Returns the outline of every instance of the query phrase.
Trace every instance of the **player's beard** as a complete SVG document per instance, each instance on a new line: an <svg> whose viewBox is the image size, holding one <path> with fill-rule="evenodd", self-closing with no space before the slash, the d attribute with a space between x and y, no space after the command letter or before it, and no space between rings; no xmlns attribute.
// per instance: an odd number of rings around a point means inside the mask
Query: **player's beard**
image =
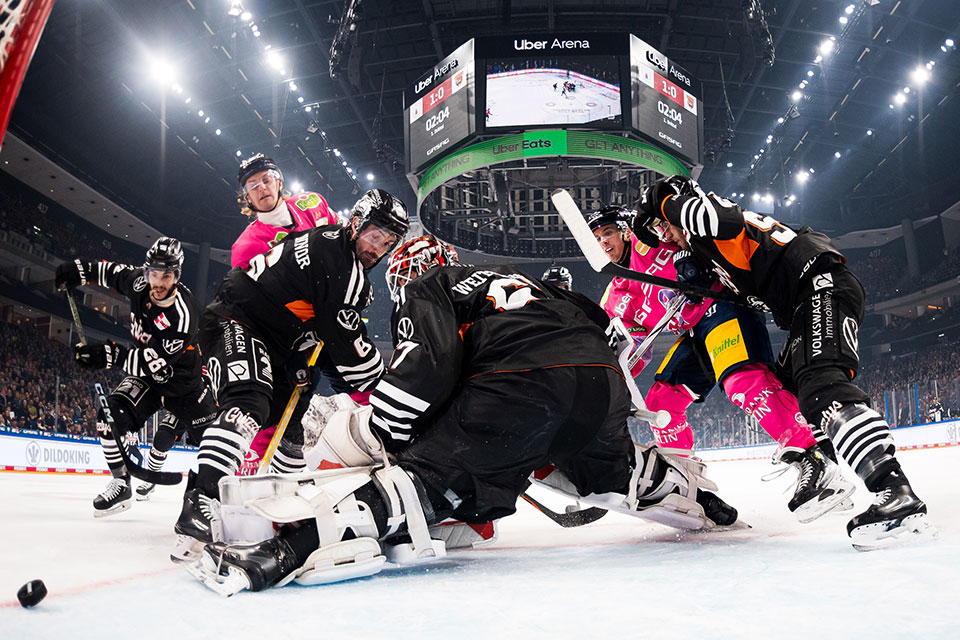
<svg viewBox="0 0 960 640"><path fill-rule="evenodd" d="M151 287L151 297L154 302L161 302L167 299L172 291L172 287Z"/></svg>

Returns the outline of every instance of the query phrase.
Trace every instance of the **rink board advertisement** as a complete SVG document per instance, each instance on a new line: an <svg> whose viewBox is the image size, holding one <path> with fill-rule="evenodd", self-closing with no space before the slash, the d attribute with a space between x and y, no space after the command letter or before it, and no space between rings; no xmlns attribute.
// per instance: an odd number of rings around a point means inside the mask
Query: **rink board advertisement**
<svg viewBox="0 0 960 640"><path fill-rule="evenodd" d="M58 434L43 434L39 432L25 432L2 428L0 432L0 471L75 473L88 474L109 473L99 440L92 438L81 438ZM169 452L163 470L186 473L194 464L196 451L176 447ZM139 447L146 463L149 447Z"/></svg>
<svg viewBox="0 0 960 640"><path fill-rule="evenodd" d="M690 75L687 71L645 42L631 34L630 40L631 96L632 123L634 130L693 164L702 164L701 152L703 133L703 112L701 83Z"/></svg>
<svg viewBox="0 0 960 640"><path fill-rule="evenodd" d="M417 81L410 91L405 93L405 137L408 171L416 171L446 154L474 132L475 123L474 72L474 41L470 40L440 62Z"/></svg>
<svg viewBox="0 0 960 640"><path fill-rule="evenodd" d="M960 419L950 421L890 429L897 450L903 450L952 446L960 444ZM697 455L705 461L712 461L771 458L777 447L776 443L742 447L697 450Z"/></svg>

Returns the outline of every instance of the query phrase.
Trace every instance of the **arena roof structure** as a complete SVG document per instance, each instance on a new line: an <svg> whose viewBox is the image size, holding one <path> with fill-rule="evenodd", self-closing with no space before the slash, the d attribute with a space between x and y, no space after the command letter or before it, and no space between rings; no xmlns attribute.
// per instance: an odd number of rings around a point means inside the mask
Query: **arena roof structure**
<svg viewBox="0 0 960 640"><path fill-rule="evenodd" d="M261 151L277 158L289 186L321 192L337 210L347 210L362 191L374 185L399 193L412 208L415 201L403 167L403 91L435 63L471 37L498 35L528 36L558 32L631 32L656 47L704 82L705 160L700 182L719 193L772 210L783 220L843 232L889 226L938 214L960 198L954 150L960 146L960 128L956 124L960 61L954 40L960 33L960 4L952 0L598 0L423 0L415 3L378 0L159 0L155 2L85 2L59 0L54 6L13 113L9 132L150 226L193 243L205 241L227 249L245 223L234 203L239 160ZM39 165L32 184L57 188Z"/></svg>

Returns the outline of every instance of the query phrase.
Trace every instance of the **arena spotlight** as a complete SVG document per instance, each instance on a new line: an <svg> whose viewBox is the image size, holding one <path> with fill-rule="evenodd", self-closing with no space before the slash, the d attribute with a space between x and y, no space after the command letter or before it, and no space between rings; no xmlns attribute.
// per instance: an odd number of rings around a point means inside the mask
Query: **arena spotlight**
<svg viewBox="0 0 960 640"><path fill-rule="evenodd" d="M367 173L366 175L366 179L369 181L373 181L375 177L373 173Z"/></svg>
<svg viewBox="0 0 960 640"><path fill-rule="evenodd" d="M849 19L845 16L841 16L839 19L839 23L842 25L846 25L849 21Z"/></svg>
<svg viewBox="0 0 960 640"><path fill-rule="evenodd" d="M899 93L894 96L893 100L894 100L895 104L899 105L903 105L906 101L906 97L904 93Z"/></svg>
<svg viewBox="0 0 960 640"><path fill-rule="evenodd" d="M916 85L921 86L927 82L930 77L930 73L929 69L923 66L919 66L912 72L911 77Z"/></svg>
<svg viewBox="0 0 960 640"><path fill-rule="evenodd" d="M276 51L268 50L265 55L267 64L271 67L277 70L282 72L283 66L283 59Z"/></svg>
<svg viewBox="0 0 960 640"><path fill-rule="evenodd" d="M834 154L834 155L836 159L840 159L842 156L841 152L837 151Z"/></svg>
<svg viewBox="0 0 960 640"><path fill-rule="evenodd" d="M727 162L726 166L728 167L726 168L731 168L733 167L733 163L731 162Z"/></svg>
<svg viewBox="0 0 960 640"><path fill-rule="evenodd" d="M802 99L803 95L798 89L797 91L795 91L791 94L791 98L794 102L798 102Z"/></svg>
<svg viewBox="0 0 960 640"><path fill-rule="evenodd" d="M249 11L243 11L240 15L240 19L244 22L249 22L252 18L253 17L251 12Z"/></svg>
<svg viewBox="0 0 960 640"><path fill-rule="evenodd" d="M826 39L822 41L818 48L818 52L820 56L825 57L829 55L833 51L834 45L834 41L830 39Z"/></svg>
<svg viewBox="0 0 960 640"><path fill-rule="evenodd" d="M155 81L164 86L176 84L175 75L175 71L172 65L165 60L158 58L151 58L149 61L150 74Z"/></svg>
<svg viewBox="0 0 960 640"><path fill-rule="evenodd" d="M868 136L872 136L874 133L872 129L868 129L866 132L867 137Z"/></svg>
<svg viewBox="0 0 960 640"><path fill-rule="evenodd" d="M809 178L809 174L804 171L802 171L796 174L796 181L800 183L801 184L805 183L808 178Z"/></svg>
<svg viewBox="0 0 960 640"><path fill-rule="evenodd" d="M227 14L232 17L238 17L242 15L244 11L242 3L238 0L234 0L230 5Z"/></svg>
<svg viewBox="0 0 960 640"><path fill-rule="evenodd" d="M855 11L856 7L854 4L849 4L844 10L844 12L848 15L850 15Z"/></svg>

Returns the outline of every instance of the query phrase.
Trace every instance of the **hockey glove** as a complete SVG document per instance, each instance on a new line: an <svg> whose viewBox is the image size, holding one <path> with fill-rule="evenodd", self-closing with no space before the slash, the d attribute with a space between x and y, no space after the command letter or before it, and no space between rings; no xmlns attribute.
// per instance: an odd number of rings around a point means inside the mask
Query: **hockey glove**
<svg viewBox="0 0 960 640"><path fill-rule="evenodd" d="M673 257L673 262L677 275L677 281L681 283L686 283L706 288L708 288L714 283L715 279L713 272L706 269L699 263L690 251L684 250L678 250ZM695 296L688 296L690 302L697 303L701 302L702 298Z"/></svg>
<svg viewBox="0 0 960 640"><path fill-rule="evenodd" d="M61 264L56 268L55 277L55 288L58 290L71 289L87 284L86 273L83 261L76 259L71 262L65 262Z"/></svg>
<svg viewBox="0 0 960 640"><path fill-rule="evenodd" d="M125 357L127 349L123 346L112 342L108 342L103 344L95 344L85 345L79 344L75 346L75 358L78 365L85 368L94 369L110 369Z"/></svg>
<svg viewBox="0 0 960 640"><path fill-rule="evenodd" d="M662 208L663 201L672 196L679 195L684 191L692 192L692 187L684 181L683 176L675 176L666 179L658 180L643 190L637 209L637 213L631 225L631 229L636 237L645 244L651 247L658 247L660 240L659 235L653 230L653 226L660 221L665 220Z"/></svg>
<svg viewBox="0 0 960 640"><path fill-rule="evenodd" d="M304 387L310 384L311 378L311 367L307 363L312 351L306 350L304 351L295 351L289 360L285 363L285 371L289 384L294 387Z"/></svg>

